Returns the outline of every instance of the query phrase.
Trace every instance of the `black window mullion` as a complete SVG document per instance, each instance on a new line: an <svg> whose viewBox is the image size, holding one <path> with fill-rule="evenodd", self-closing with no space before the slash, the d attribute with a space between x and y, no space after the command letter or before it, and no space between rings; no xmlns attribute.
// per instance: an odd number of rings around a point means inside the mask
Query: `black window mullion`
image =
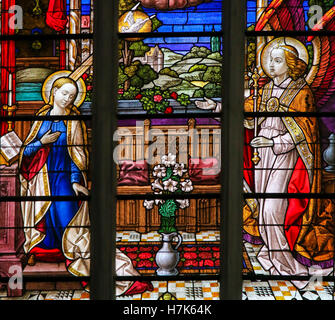
<svg viewBox="0 0 335 320"><path fill-rule="evenodd" d="M114 144L112 137L117 128L116 113L117 115L118 69L114 66L118 66L118 39L117 35L118 17L118 1L95 1L94 59L95 89L95 94L93 98L93 121L92 184L91 229L91 289L90 294L92 300L115 300L115 280L116 224L116 167L113 157Z"/></svg>
<svg viewBox="0 0 335 320"><path fill-rule="evenodd" d="M223 256L220 286L220 300L242 300L242 206L243 200L242 196L243 148L243 129L244 79L244 51L245 1L223 0L224 8L223 16L224 18L224 42L223 95L222 134L222 151L221 156L222 166L221 217L223 224L221 231L221 239L222 245L221 256Z"/></svg>

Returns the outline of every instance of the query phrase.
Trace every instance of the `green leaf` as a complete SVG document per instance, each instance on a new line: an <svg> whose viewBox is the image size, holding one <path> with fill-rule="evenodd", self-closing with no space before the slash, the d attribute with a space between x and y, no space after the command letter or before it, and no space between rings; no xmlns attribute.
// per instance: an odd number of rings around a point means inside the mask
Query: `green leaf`
<svg viewBox="0 0 335 320"><path fill-rule="evenodd" d="M171 179L175 181L180 182L180 177L175 175L173 175L172 174Z"/></svg>
<svg viewBox="0 0 335 320"><path fill-rule="evenodd" d="M173 199L168 199L170 200L164 201L166 202L162 204L159 209L159 214L163 216L161 217L164 217L168 218L175 217L175 212L177 211L178 207L177 205Z"/></svg>
<svg viewBox="0 0 335 320"><path fill-rule="evenodd" d="M159 28L159 27L163 25L163 23L156 17L155 17L151 19L152 23L152 31L154 31Z"/></svg>
<svg viewBox="0 0 335 320"><path fill-rule="evenodd" d="M163 182L168 180L169 179L170 179L173 174L173 171L171 167L168 167L166 170L166 175L162 180Z"/></svg>

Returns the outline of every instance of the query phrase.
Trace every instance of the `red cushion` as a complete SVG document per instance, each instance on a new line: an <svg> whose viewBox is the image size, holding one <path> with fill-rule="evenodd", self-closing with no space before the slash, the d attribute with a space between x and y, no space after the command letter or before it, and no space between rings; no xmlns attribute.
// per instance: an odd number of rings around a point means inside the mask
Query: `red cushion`
<svg viewBox="0 0 335 320"><path fill-rule="evenodd" d="M147 162L143 160L141 161L137 161L125 160L120 162L120 171L119 175L118 184L120 186L142 186L149 185L149 170Z"/></svg>
<svg viewBox="0 0 335 320"><path fill-rule="evenodd" d="M220 164L216 158L191 158L189 161L189 175L191 180L193 184L214 185L220 183Z"/></svg>

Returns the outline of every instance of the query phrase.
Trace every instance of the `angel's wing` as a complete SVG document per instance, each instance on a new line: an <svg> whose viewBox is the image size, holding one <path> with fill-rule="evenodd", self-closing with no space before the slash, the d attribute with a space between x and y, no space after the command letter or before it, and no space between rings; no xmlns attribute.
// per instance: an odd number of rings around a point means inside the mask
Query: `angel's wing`
<svg viewBox="0 0 335 320"><path fill-rule="evenodd" d="M124 21L125 23L128 22L128 25L131 27L135 22L134 18L134 14L133 11L129 11L127 15L125 16Z"/></svg>
<svg viewBox="0 0 335 320"><path fill-rule="evenodd" d="M279 31L290 31L294 30L299 31L305 30L305 23L304 10L300 0L273 0L267 8L263 12L256 24L255 31L262 31L266 26L270 27L270 30Z"/></svg>
<svg viewBox="0 0 335 320"><path fill-rule="evenodd" d="M129 27L130 27L135 23L134 16L134 12L136 11L140 4L140 2L136 4L128 13L125 17L124 19L124 23L128 22Z"/></svg>
<svg viewBox="0 0 335 320"><path fill-rule="evenodd" d="M312 42L314 55L312 67L306 77L306 81L310 86L314 93L317 106L322 107L328 101L331 96L335 94L335 40L333 37L321 36L311 36L306 40ZM335 6L325 14L321 20L313 29L313 31L317 31L321 29L321 27L325 30L335 30Z"/></svg>
<svg viewBox="0 0 335 320"><path fill-rule="evenodd" d="M133 31L137 32L146 24L149 19L150 21L150 18L145 18L147 19L137 19L137 20L134 26L135 28L135 30Z"/></svg>

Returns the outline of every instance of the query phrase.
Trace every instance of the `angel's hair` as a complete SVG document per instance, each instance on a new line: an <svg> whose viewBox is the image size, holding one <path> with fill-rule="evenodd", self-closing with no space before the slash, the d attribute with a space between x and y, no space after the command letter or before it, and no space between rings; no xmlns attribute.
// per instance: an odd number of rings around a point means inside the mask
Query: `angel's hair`
<svg viewBox="0 0 335 320"><path fill-rule="evenodd" d="M307 65L304 61L299 58L299 54L296 48L292 46L288 45L284 45L283 51L284 51L286 61L289 71L288 70L289 75L294 81L303 76L305 73L307 69Z"/></svg>

